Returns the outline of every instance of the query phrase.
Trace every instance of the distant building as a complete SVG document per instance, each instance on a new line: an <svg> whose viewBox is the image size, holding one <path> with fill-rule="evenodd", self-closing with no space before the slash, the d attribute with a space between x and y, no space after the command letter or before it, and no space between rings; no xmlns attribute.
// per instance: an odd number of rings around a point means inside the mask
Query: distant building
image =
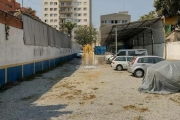
<svg viewBox="0 0 180 120"><path fill-rule="evenodd" d="M20 3L16 2L16 0L0 0L0 9L4 11L15 11L21 8Z"/></svg>
<svg viewBox="0 0 180 120"><path fill-rule="evenodd" d="M131 15L128 14L128 11L124 11L122 12L110 14L104 15L103 14L100 18L100 25L101 27L106 25L119 24L127 23L131 21Z"/></svg>
<svg viewBox="0 0 180 120"><path fill-rule="evenodd" d="M73 23L77 23L77 25L90 25L91 23L91 0L42 0L43 8L42 12L43 10L42 18L44 22L61 31L63 29L62 25L67 22L70 21ZM74 32L72 32L72 33L72 37L74 40L75 36Z"/></svg>

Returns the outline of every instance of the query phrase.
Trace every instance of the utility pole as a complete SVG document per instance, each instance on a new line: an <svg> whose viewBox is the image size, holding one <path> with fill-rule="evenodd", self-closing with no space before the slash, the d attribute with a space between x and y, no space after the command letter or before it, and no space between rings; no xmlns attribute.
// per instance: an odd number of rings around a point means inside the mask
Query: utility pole
<svg viewBox="0 0 180 120"><path fill-rule="evenodd" d="M22 1L22 8L23 6L23 0Z"/></svg>

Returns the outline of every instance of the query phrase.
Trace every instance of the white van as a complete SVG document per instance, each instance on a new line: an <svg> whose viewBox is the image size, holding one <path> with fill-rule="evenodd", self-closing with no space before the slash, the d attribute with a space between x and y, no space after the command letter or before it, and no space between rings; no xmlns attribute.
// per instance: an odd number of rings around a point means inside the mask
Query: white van
<svg viewBox="0 0 180 120"><path fill-rule="evenodd" d="M123 50L118 50L117 56L143 56L141 55L145 56L143 55L148 55L148 53L146 49L121 49Z"/></svg>
<svg viewBox="0 0 180 120"><path fill-rule="evenodd" d="M117 56L147 56L148 54L147 50L145 49L121 49L123 50L118 50L118 53L115 55L108 58L110 59L108 59L111 63L113 59Z"/></svg>

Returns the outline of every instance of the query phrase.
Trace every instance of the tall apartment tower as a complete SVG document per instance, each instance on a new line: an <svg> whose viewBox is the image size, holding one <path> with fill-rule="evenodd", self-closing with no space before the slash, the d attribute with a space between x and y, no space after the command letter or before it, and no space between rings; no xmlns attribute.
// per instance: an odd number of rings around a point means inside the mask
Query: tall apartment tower
<svg viewBox="0 0 180 120"><path fill-rule="evenodd" d="M91 0L42 0L43 7L43 11L42 20L46 23L50 25L58 30L62 30L62 25L67 22L70 21L73 23L77 23L77 25L90 25L92 20L91 19L92 14L91 12L91 8L92 4ZM73 30L72 36L75 37L74 35L74 31Z"/></svg>

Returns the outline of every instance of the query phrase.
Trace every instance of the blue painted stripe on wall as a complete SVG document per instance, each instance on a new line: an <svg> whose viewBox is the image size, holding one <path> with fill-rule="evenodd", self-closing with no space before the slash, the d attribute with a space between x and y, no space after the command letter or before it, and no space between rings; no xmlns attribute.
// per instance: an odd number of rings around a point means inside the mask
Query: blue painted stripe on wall
<svg viewBox="0 0 180 120"><path fill-rule="evenodd" d="M0 86L4 85L5 83L5 69L0 69Z"/></svg>
<svg viewBox="0 0 180 120"><path fill-rule="evenodd" d="M45 70L49 69L49 60L45 61L43 61L43 69Z"/></svg>
<svg viewBox="0 0 180 120"><path fill-rule="evenodd" d="M52 59L51 58L50 63L49 63L49 60L38 62L35 63L35 73L42 71L42 64L44 69L45 70L49 69L49 64L50 64L50 67L53 67L58 64L74 58L78 54L73 54L71 55L62 57L54 59ZM16 81L20 79L22 79L22 65L18 66L12 67L7 68L7 82L12 82ZM30 76L34 74L34 63L29 63L31 64L25 64L23 69L24 71L23 70L24 75L23 76L25 77ZM4 85L5 83L5 69L0 69L0 85Z"/></svg>
<svg viewBox="0 0 180 120"><path fill-rule="evenodd" d="M50 61L50 67L54 67L55 65L55 61L56 60L52 59Z"/></svg>
<svg viewBox="0 0 180 120"><path fill-rule="evenodd" d="M35 65L35 73L42 71L42 62L36 62Z"/></svg>
<svg viewBox="0 0 180 120"><path fill-rule="evenodd" d="M34 74L34 63L30 63L32 64L27 64L23 66L24 68L23 67L24 71L23 69L24 76L23 74L24 77L30 76Z"/></svg>
<svg viewBox="0 0 180 120"><path fill-rule="evenodd" d="M7 82L12 82L22 79L22 66L14 66L16 67L7 68Z"/></svg>

